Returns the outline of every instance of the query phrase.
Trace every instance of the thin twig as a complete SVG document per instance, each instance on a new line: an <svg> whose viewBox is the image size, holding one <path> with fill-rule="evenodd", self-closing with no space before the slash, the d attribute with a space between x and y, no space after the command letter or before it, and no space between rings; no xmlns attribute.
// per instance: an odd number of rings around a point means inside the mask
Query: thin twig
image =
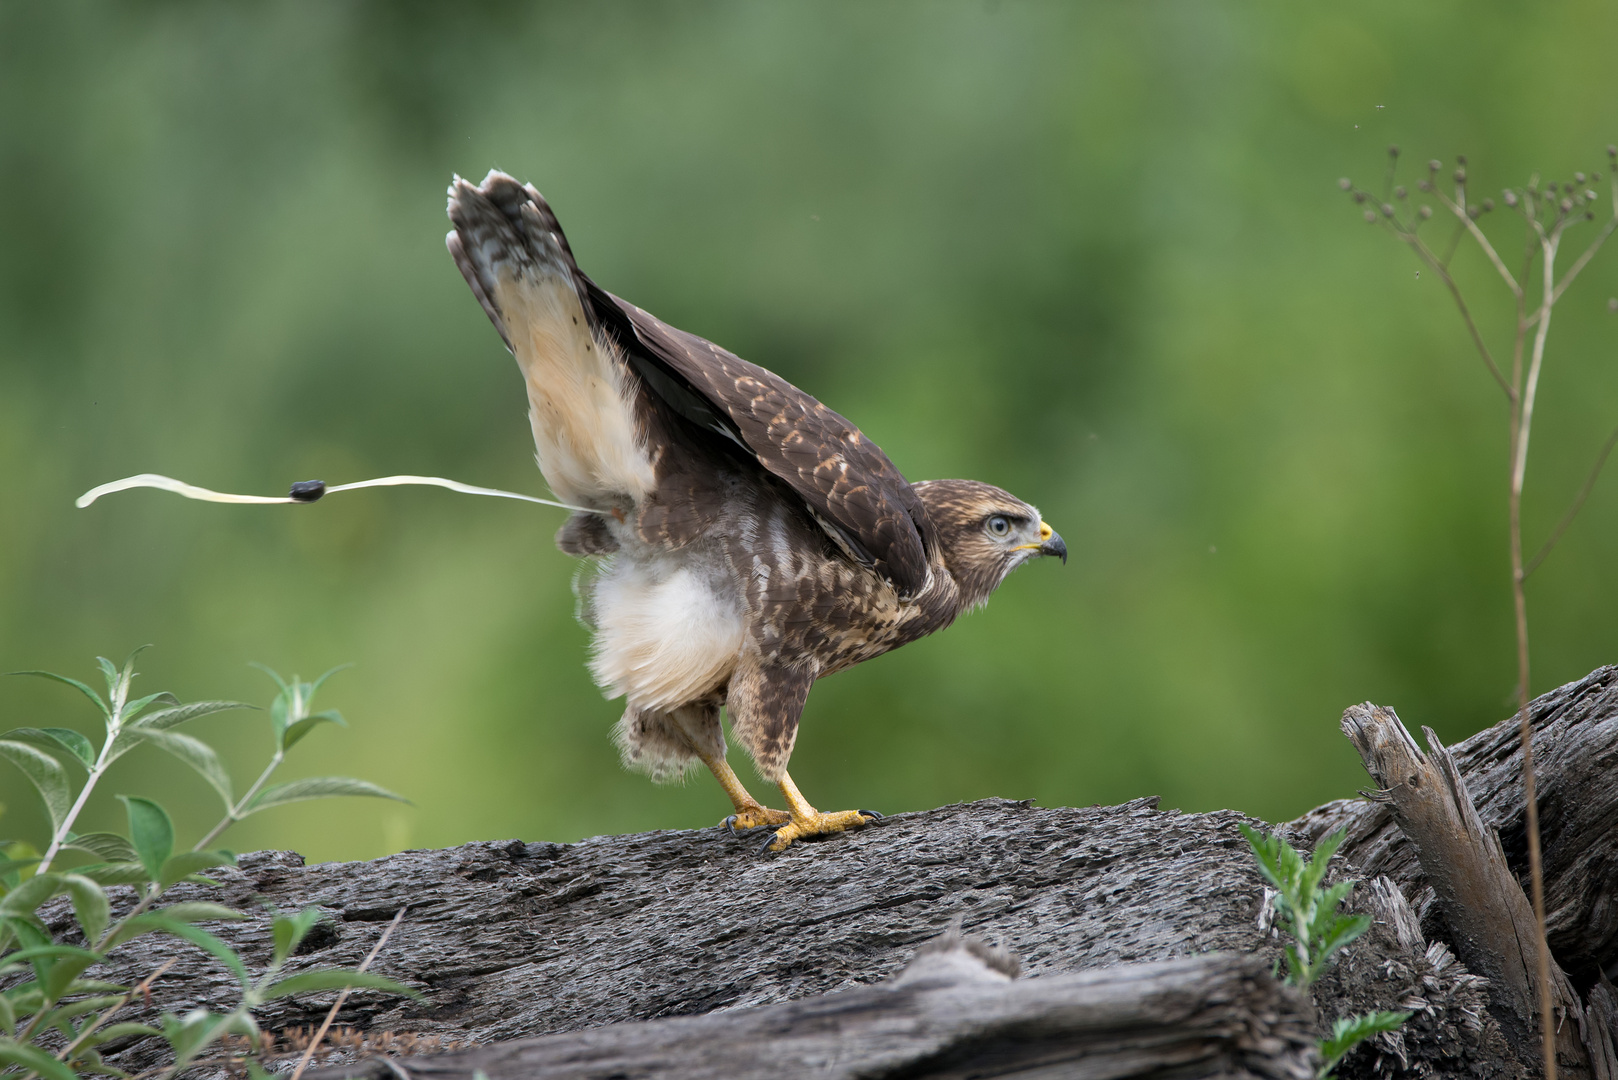
<svg viewBox="0 0 1618 1080"><path fill-rule="evenodd" d="M1545 1080L1556 1080L1555 1029L1549 951L1546 939L1543 879L1529 700L1529 648L1521 538L1521 501L1536 393L1554 301L1554 263L1563 225L1559 222L1548 234L1536 219L1530 222L1540 239L1542 266L1542 298L1530 361L1515 428L1510 493L1510 518L1513 595L1517 636L1520 729L1524 758L1523 767L1532 899L1538 933L1536 945Z"/></svg>
<svg viewBox="0 0 1618 1080"><path fill-rule="evenodd" d="M1456 283L1445 266L1441 263L1420 238L1412 232L1399 232L1398 234L1446 285L1461 314L1475 346L1492 376L1510 401L1515 402L1517 396L1514 386L1505 379L1483 339Z"/></svg>
<svg viewBox="0 0 1618 1080"><path fill-rule="evenodd" d="M1552 303L1560 299L1561 295L1593 257L1599 249L1618 226L1618 215L1606 222L1598 235L1569 269L1553 292Z"/></svg>
<svg viewBox="0 0 1618 1080"><path fill-rule="evenodd" d="M1454 215L1458 218L1482 249L1514 296L1522 296L1523 287L1507 268L1491 243L1481 229L1463 206L1447 197L1435 184L1432 189L1436 195Z"/></svg>
<svg viewBox="0 0 1618 1080"><path fill-rule="evenodd" d="M339 994L315 1035L304 1052L296 1068L288 1080L299 1080L307 1067L350 992L351 988L345 987ZM364 972L382 949L408 909L408 904L400 909L356 971L360 973Z"/></svg>
<svg viewBox="0 0 1618 1080"><path fill-rule="evenodd" d="M1546 542L1526 565L1523 572L1525 578L1532 574L1554 547L1581 509L1592 490L1608 458L1618 441L1618 428L1615 428L1603 445L1591 470L1577 496Z"/></svg>

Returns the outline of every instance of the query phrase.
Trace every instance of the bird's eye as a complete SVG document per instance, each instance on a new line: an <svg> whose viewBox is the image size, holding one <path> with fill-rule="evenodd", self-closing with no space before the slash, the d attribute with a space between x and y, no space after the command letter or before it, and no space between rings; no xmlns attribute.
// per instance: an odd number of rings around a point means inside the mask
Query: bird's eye
<svg viewBox="0 0 1618 1080"><path fill-rule="evenodd" d="M991 535L998 537L1004 537L1011 531L1010 521L1004 516L996 515L988 519L987 528Z"/></svg>

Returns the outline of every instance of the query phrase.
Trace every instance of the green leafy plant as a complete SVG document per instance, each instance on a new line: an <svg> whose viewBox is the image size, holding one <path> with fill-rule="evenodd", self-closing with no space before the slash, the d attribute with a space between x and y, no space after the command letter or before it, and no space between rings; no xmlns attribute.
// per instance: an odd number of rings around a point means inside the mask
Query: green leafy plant
<svg viewBox="0 0 1618 1080"><path fill-rule="evenodd" d="M280 977L285 962L320 918L317 909L272 917L273 952L270 966L255 979L232 947L196 923L244 918L244 914L214 903L192 901L156 906L170 887L183 881L213 884L201 871L235 862L232 852L211 846L230 826L261 809L338 794L401 798L369 782L342 777L315 778L265 786L292 747L322 723L344 723L336 711L311 712L315 692L331 671L313 683L284 679L265 668L280 689L268 712L275 747L269 764L239 799L218 754L203 741L173 729L201 716L250 706L224 700L183 704L170 693L131 698L136 650L121 667L97 658L106 683L106 697L79 680L43 671L11 672L42 677L71 686L95 704L106 729L100 747L72 729L21 727L0 734L0 756L19 768L39 792L52 825L43 855L28 842L0 842L0 979L17 979L0 994L0 1065L23 1080L36 1076L67 1080L86 1073L127 1075L103 1061L98 1048L111 1040L137 1035L161 1036L175 1055L164 1076L173 1076L226 1034L240 1034L256 1045L260 1036L251 1010L269 1001L295 994L343 988L371 988L413 996L402 984L360 971L318 969ZM117 1019L162 971L133 988L84 977L84 973L128 941L155 931L181 939L209 954L231 971L240 983L240 1001L226 1014L196 1008L182 1015L163 1013L159 1027ZM189 850L176 851L174 826L163 806L143 796L121 795L128 833L73 831L90 795L115 761L135 747L149 742L193 767L223 799L225 816ZM59 895L68 895L83 945L54 939L37 909ZM136 903L115 920L106 888L118 884L134 886ZM66 764L84 768L87 777L75 795ZM54 867L69 852L91 859L66 871Z"/></svg>
<svg viewBox="0 0 1618 1080"><path fill-rule="evenodd" d="M1376 1011L1351 1017L1339 1018L1334 1021L1331 1035L1319 1043L1323 1064L1317 1076L1324 1080L1332 1076L1335 1068L1348 1051L1361 1042L1379 1033L1396 1031L1411 1014L1407 1012Z"/></svg>
<svg viewBox="0 0 1618 1080"><path fill-rule="evenodd" d="M1253 853L1261 874L1274 887L1275 924L1292 938L1282 949L1287 984L1308 988L1327 970L1340 950L1363 934L1372 925L1370 916L1344 914L1339 908L1358 882L1349 879L1330 886L1323 885L1330 860L1347 836L1341 829L1322 840L1307 860L1279 835L1259 832L1244 825L1237 825ZM1330 1036L1318 1045L1324 1062L1317 1076L1324 1080L1352 1047L1380 1032L1397 1030L1411 1014L1407 1012L1375 1012L1336 1020Z"/></svg>

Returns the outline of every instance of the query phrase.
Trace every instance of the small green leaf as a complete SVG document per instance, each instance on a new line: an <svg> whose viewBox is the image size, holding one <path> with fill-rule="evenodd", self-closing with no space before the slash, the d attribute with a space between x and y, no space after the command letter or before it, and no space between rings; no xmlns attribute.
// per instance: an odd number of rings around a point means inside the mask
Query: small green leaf
<svg viewBox="0 0 1618 1080"><path fill-rule="evenodd" d="M1322 1080L1330 1077L1335 1067L1354 1046L1378 1033L1397 1030L1412 1014L1408 1012L1374 1012L1350 1017L1339 1018L1334 1021L1331 1035L1319 1043L1323 1064L1317 1076Z"/></svg>
<svg viewBox="0 0 1618 1080"><path fill-rule="evenodd" d="M289 688L287 682L275 671L269 667L257 661L252 661L247 665L261 671L270 676L275 682L281 691L285 691Z"/></svg>
<svg viewBox="0 0 1618 1080"><path fill-rule="evenodd" d="M93 854L105 860L113 862L133 862L138 860L138 856L134 848L126 838L118 834L107 832L96 832L74 836L65 846Z"/></svg>
<svg viewBox="0 0 1618 1080"><path fill-rule="evenodd" d="M1263 834L1241 822L1236 826L1246 840L1254 855L1262 876L1278 889L1283 888L1280 876L1279 846L1282 842L1279 837Z"/></svg>
<svg viewBox="0 0 1618 1080"><path fill-rule="evenodd" d="M52 1001L60 1000L67 992L69 987L83 971L93 964L101 962L105 957L88 950L78 949L73 954L61 956L52 966L49 976L45 981L44 990L48 999ZM63 1016L70 1016L75 1014L68 1013Z"/></svg>
<svg viewBox="0 0 1618 1080"><path fill-rule="evenodd" d="M118 669L108 658L99 656L95 658L110 692L115 690L119 677Z"/></svg>
<svg viewBox="0 0 1618 1080"><path fill-rule="evenodd" d="M98 941L108 924L110 917L110 906L105 893L100 885L80 874L70 873L62 875L62 879L71 898L74 909L87 943L92 944Z"/></svg>
<svg viewBox="0 0 1618 1080"><path fill-rule="evenodd" d="M87 769L93 768L96 754L93 744L83 734L71 729L52 727L50 728L20 728L7 732L8 736L40 742L54 743L66 749Z"/></svg>
<svg viewBox="0 0 1618 1080"><path fill-rule="evenodd" d="M273 947L272 968L278 969L297 947L308 933L322 919L322 913L316 907L309 907L292 916L277 915L272 919Z"/></svg>
<svg viewBox="0 0 1618 1080"><path fill-rule="evenodd" d="M0 1037L0 1063L21 1067L38 1073L53 1080L79 1080L76 1074L63 1063L33 1046L20 1043L10 1037Z"/></svg>
<svg viewBox="0 0 1618 1080"><path fill-rule="evenodd" d="M119 731L107 753L107 763L111 763L144 741L154 732L166 731L184 722L205 715L233 708L252 708L241 703L222 701L209 701L177 706L155 712L124 725Z"/></svg>
<svg viewBox="0 0 1618 1080"><path fill-rule="evenodd" d="M201 775L219 795L227 811L233 807L235 802L231 780L216 752L204 742L182 732L150 729L143 729L145 739L189 765Z"/></svg>
<svg viewBox="0 0 1618 1080"><path fill-rule="evenodd" d="M37 874L0 898L0 917L29 917L42 904L65 889L61 875L53 873Z"/></svg>
<svg viewBox="0 0 1618 1080"><path fill-rule="evenodd" d="M1369 915L1348 916L1338 915L1321 936L1317 949L1322 965L1338 951L1366 932L1373 922Z"/></svg>
<svg viewBox="0 0 1618 1080"><path fill-rule="evenodd" d="M5 672L4 675L26 675L50 679L76 688L94 703L104 718L110 717L110 708L96 692L84 683L77 680L50 672L39 670Z"/></svg>
<svg viewBox="0 0 1618 1080"><path fill-rule="evenodd" d="M251 981L246 968L241 959L230 946L212 934L189 923L166 917L162 911L158 911L136 916L126 921L114 935L108 946L109 951L115 945L155 930L170 934L188 941L216 957L235 974L244 989L250 986Z"/></svg>
<svg viewBox="0 0 1618 1080"><path fill-rule="evenodd" d="M8 880L11 875L40 862L39 858L16 859L0 856L0 882L5 882L7 889L15 887L15 883Z"/></svg>
<svg viewBox="0 0 1618 1080"><path fill-rule="evenodd" d="M129 822L131 840L141 862L152 880L159 880L163 865L173 852L174 832L171 820L162 807L151 800L136 796L119 795L119 799L125 803Z"/></svg>
<svg viewBox="0 0 1618 1080"><path fill-rule="evenodd" d="M16 1015L20 1019L32 1016L40 1009L43 1003L43 996L35 982L23 982L7 992Z"/></svg>
<svg viewBox="0 0 1618 1080"><path fill-rule="evenodd" d="M264 788L245 810L243 816L276 806L313 799L341 796L365 796L385 798L407 803L407 799L369 782L345 777L313 777Z"/></svg>
<svg viewBox="0 0 1618 1080"><path fill-rule="evenodd" d="M152 880L145 867L139 861L120 861L76 867L74 871L101 885L134 885L143 884Z"/></svg>
<svg viewBox="0 0 1618 1080"><path fill-rule="evenodd" d="M374 989L419 999L421 994L395 980L377 975L355 971L321 969L294 975L273 984L259 996L261 1001L269 1001L296 994L348 988L359 989Z"/></svg>
<svg viewBox="0 0 1618 1080"><path fill-rule="evenodd" d="M182 1018L167 1014L162 1017L163 1034L175 1056L174 1069L180 1069L220 1035L228 1017L211 1013L203 1009L194 1009Z"/></svg>
<svg viewBox="0 0 1618 1080"><path fill-rule="evenodd" d="M105 753L105 762L109 765L119 759L144 741L146 732L137 725L124 725L118 729Z"/></svg>
<svg viewBox="0 0 1618 1080"><path fill-rule="evenodd" d="M1319 842L1300 881L1300 891L1306 895L1311 895L1325 877L1330 859L1346 839L1346 829L1339 829Z"/></svg>
<svg viewBox="0 0 1618 1080"><path fill-rule="evenodd" d="M254 709L254 706L239 702L218 700L181 704L149 714L134 721L133 726L146 730L167 730L199 717L233 709Z"/></svg>
<svg viewBox="0 0 1618 1080"><path fill-rule="evenodd" d="M81 999L53 1010L54 1016L61 1019L69 1019L108 1008L124 1001L124 995L122 993L113 995L103 995ZM72 992L70 988L67 992Z"/></svg>
<svg viewBox="0 0 1618 1080"><path fill-rule="evenodd" d="M54 757L26 743L9 740L0 740L0 756L18 767L41 794L52 823L53 835L60 830L72 805L73 797L66 772Z"/></svg>
<svg viewBox="0 0 1618 1080"><path fill-rule="evenodd" d="M199 852L183 852L172 856L163 863L157 884L165 888L202 870L219 865L234 865L235 858L232 853L220 851L203 851Z"/></svg>
<svg viewBox="0 0 1618 1080"><path fill-rule="evenodd" d="M175 695L166 691L149 694L126 704L123 711L122 718L125 723L136 722L136 718L151 705L160 702L169 705L177 706L181 704Z"/></svg>
<svg viewBox="0 0 1618 1080"><path fill-rule="evenodd" d="M177 903L157 910L155 913L176 921L188 923L216 920L238 920L246 918L243 913L216 903L198 901Z"/></svg>
<svg viewBox="0 0 1618 1080"><path fill-rule="evenodd" d="M347 726L346 722L337 710L327 710L320 713L313 714L288 726L282 736L282 751L290 749L316 727L323 723L331 723L341 726Z"/></svg>
<svg viewBox="0 0 1618 1080"><path fill-rule="evenodd" d="M306 698L306 704L311 701L314 693L318 691L327 679L339 672L355 666L350 662L335 666L325 672L308 685L308 694Z"/></svg>
<svg viewBox="0 0 1618 1080"><path fill-rule="evenodd" d="M16 1014L8 995L0 992L0 1028L9 1036L15 1035L16 1027Z"/></svg>
<svg viewBox="0 0 1618 1080"><path fill-rule="evenodd" d="M276 744L280 745L284 740L285 732L289 722L289 713L293 711L293 702L296 692L296 687L285 687L281 693L273 700L269 710L269 717Z"/></svg>
<svg viewBox="0 0 1618 1080"><path fill-rule="evenodd" d="M102 980L86 979L78 979L69 988L68 993L73 994L87 993L122 994L128 991L128 987Z"/></svg>
<svg viewBox="0 0 1618 1080"><path fill-rule="evenodd" d="M104 1026L85 1038L83 1046L96 1046L122 1037L134 1035L160 1035L161 1031L148 1025L134 1022L122 1022Z"/></svg>
<svg viewBox="0 0 1618 1080"><path fill-rule="evenodd" d="M4 960L9 969L25 961L31 962L38 958L58 959L72 957L82 957L87 959L87 963L100 962L105 956L76 946L53 944L32 945L6 954Z"/></svg>

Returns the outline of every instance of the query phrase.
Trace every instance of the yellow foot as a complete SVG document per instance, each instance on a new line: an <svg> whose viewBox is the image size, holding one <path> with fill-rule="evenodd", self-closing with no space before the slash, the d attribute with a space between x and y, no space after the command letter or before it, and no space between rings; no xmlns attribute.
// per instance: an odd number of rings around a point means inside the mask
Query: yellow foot
<svg viewBox="0 0 1618 1080"><path fill-rule="evenodd" d="M773 852L783 851L795 841L807 837L831 834L861 827L883 816L871 811L858 810L830 813L814 812L802 817L795 817L774 833L761 850Z"/></svg>
<svg viewBox="0 0 1618 1080"><path fill-rule="evenodd" d="M787 812L755 804L739 807L736 813L725 818L721 824L729 828L732 834L766 826L781 826L791 821L791 816Z"/></svg>

